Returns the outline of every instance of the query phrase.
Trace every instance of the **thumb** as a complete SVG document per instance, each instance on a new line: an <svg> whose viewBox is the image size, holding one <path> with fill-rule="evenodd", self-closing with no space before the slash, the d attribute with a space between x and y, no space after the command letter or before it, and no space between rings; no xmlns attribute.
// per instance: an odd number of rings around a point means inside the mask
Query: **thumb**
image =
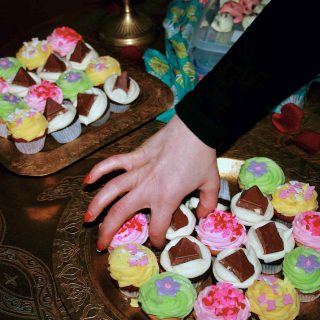
<svg viewBox="0 0 320 320"><path fill-rule="evenodd" d="M217 184L208 189L202 190L200 188L199 203L196 209L196 213L198 217L198 218L202 218L206 217L209 213L213 212L217 205L218 196L219 188L219 184Z"/></svg>

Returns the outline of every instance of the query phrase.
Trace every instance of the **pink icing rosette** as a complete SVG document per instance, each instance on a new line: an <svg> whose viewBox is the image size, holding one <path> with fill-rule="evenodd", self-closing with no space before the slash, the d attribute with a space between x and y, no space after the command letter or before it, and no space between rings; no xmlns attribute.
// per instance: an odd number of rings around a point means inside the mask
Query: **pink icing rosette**
<svg viewBox="0 0 320 320"><path fill-rule="evenodd" d="M194 308L197 320L247 320L250 316L250 306L248 300L241 289L236 288L231 284L223 282L220 282L216 285L212 285L205 288L200 292L196 301L194 305Z"/></svg>
<svg viewBox="0 0 320 320"><path fill-rule="evenodd" d="M9 87L7 83L4 79L0 77L0 94L4 94L8 92Z"/></svg>
<svg viewBox="0 0 320 320"><path fill-rule="evenodd" d="M28 91L27 95L24 99L26 103L28 106L33 108L42 113L44 112L45 107L47 99L50 98L54 100L58 103L61 104L63 100L63 94L60 88L56 85L48 81L44 80L42 80L40 84L31 86Z"/></svg>
<svg viewBox="0 0 320 320"><path fill-rule="evenodd" d="M134 243L143 244L147 240L148 236L148 221L146 215L141 213L138 213L130 219L123 224L123 225L114 236L110 244L110 249L112 250L121 245L129 243Z"/></svg>
<svg viewBox="0 0 320 320"><path fill-rule="evenodd" d="M293 227L293 234L295 241L303 245L314 249L320 252L320 212L311 211L307 211L296 215L292 223Z"/></svg>
<svg viewBox="0 0 320 320"><path fill-rule="evenodd" d="M73 52L75 48L78 41L82 40L82 36L79 34L74 30L68 27L63 26L63 27L56 28L52 33L47 39L52 48L54 52L58 53L60 56L65 57L68 53Z"/></svg>
<svg viewBox="0 0 320 320"><path fill-rule="evenodd" d="M240 247L244 243L246 239L246 233L244 225L239 222L231 213L223 211L217 209L212 213L205 218L200 219L198 226L196 226L196 230L199 238L201 242L214 251L220 251L225 249L236 248Z"/></svg>

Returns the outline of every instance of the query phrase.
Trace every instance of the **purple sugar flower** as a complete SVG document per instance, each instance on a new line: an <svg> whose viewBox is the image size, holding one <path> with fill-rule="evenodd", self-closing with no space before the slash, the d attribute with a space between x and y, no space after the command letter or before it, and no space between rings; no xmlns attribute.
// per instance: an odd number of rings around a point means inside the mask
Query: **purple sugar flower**
<svg viewBox="0 0 320 320"><path fill-rule="evenodd" d="M80 81L82 78L82 76L80 72L69 72L66 76L66 80L69 82L74 83Z"/></svg>
<svg viewBox="0 0 320 320"><path fill-rule="evenodd" d="M178 282L174 281L172 277L168 276L162 279L156 280L155 284L158 290L158 294L161 295L172 296L176 296L176 295L180 288L180 284Z"/></svg>
<svg viewBox="0 0 320 320"><path fill-rule="evenodd" d="M296 264L296 267L300 268L307 272L307 273L311 273L315 271L313 270L320 269L320 263L315 255L306 256L304 255L300 255Z"/></svg>
<svg viewBox="0 0 320 320"><path fill-rule="evenodd" d="M262 162L261 163L254 161L252 161L249 166L248 169L248 171L252 173L255 177L260 177L267 173L268 172L267 168L266 163Z"/></svg>
<svg viewBox="0 0 320 320"><path fill-rule="evenodd" d="M12 63L8 58L1 58L0 61L0 68L5 69L7 69L11 67Z"/></svg>
<svg viewBox="0 0 320 320"><path fill-rule="evenodd" d="M20 102L21 100L20 98L14 95L4 95L3 98L3 100L10 103L11 104L16 104Z"/></svg>

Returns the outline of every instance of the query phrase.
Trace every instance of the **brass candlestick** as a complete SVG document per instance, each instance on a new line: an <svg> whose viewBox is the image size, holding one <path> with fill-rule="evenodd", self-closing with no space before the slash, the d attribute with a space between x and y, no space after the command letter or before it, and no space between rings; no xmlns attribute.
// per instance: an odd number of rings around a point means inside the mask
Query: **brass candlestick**
<svg viewBox="0 0 320 320"><path fill-rule="evenodd" d="M100 38L106 46L112 46L123 47L133 45L139 47L145 47L153 41L154 37L154 25L151 19L145 14L137 11L133 9L130 3L130 0L124 0L122 9L120 13L111 15L107 17L105 22L102 27L100 33Z"/></svg>

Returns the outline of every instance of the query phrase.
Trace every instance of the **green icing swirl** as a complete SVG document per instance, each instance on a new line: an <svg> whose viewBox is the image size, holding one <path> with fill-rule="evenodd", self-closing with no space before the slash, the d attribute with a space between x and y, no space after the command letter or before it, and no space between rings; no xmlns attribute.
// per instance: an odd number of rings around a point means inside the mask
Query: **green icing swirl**
<svg viewBox="0 0 320 320"><path fill-rule="evenodd" d="M4 78L6 80L14 77L18 71L21 67L24 67L22 63L20 61L13 57L3 57L5 58L0 58L0 77Z"/></svg>
<svg viewBox="0 0 320 320"><path fill-rule="evenodd" d="M320 290L320 269L314 269L313 272L307 272L302 268L296 266L299 256L303 255L304 256L310 256L312 255L317 257L317 260L320 264L320 253L310 248L302 247L297 247L292 251L286 254L284 258L283 265L283 272L286 278L291 282L294 287L298 289L303 293L312 293Z"/></svg>
<svg viewBox="0 0 320 320"><path fill-rule="evenodd" d="M0 118L4 120L5 121L7 121L8 116L12 113L18 108L18 109L22 109L26 108L24 101L16 96L8 94L0 94Z"/></svg>
<svg viewBox="0 0 320 320"><path fill-rule="evenodd" d="M272 160L268 158L264 157L254 157L245 161L245 163L241 166L239 176L239 183L241 188L248 189L255 185L259 187L261 191L266 194L272 194L276 188L280 185L284 183L285 179L284 174L282 170L279 165ZM266 166L267 172L260 176L256 176L248 170L250 166L253 161L257 163L264 163Z"/></svg>
<svg viewBox="0 0 320 320"><path fill-rule="evenodd" d="M69 99L73 101L76 99L78 93L82 93L89 89L93 87L93 84L87 74L81 71L77 70L70 70L72 71L68 71L61 74L56 83L61 89L63 93L63 95L65 99Z"/></svg>
<svg viewBox="0 0 320 320"><path fill-rule="evenodd" d="M186 278L178 274L170 272L163 272L152 277L140 287L138 299L142 309L148 314L154 315L159 318L162 319L174 317L183 318L187 316L192 311L195 299L196 299L196 291L189 279ZM180 287L175 296L165 295L160 295L158 292L158 288L156 285L156 281L166 277L170 277L174 280L172 281L180 283Z"/></svg>

